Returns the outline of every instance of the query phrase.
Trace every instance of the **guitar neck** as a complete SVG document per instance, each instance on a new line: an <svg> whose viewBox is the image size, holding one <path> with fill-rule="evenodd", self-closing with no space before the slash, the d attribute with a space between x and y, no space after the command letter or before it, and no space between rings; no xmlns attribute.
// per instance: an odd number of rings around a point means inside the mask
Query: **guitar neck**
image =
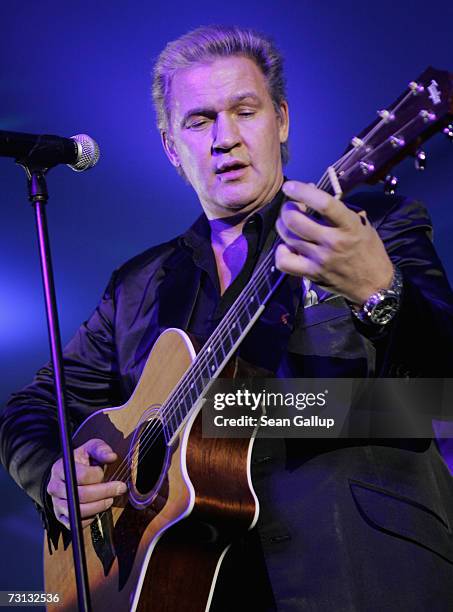
<svg viewBox="0 0 453 612"><path fill-rule="evenodd" d="M162 408L162 413L166 419L167 441L172 441L175 437L201 397L206 391L214 379L218 377L224 367L241 343L264 309L271 296L287 275L278 270L275 265L275 252L281 240L277 239L258 267L245 287L221 322L208 339L190 367L167 400L166 404Z"/></svg>

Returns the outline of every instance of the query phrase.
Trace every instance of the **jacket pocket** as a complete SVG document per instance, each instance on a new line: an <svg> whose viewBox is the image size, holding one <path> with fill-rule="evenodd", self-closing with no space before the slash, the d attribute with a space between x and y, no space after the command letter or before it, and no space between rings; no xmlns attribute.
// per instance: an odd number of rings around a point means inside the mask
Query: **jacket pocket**
<svg viewBox="0 0 453 612"><path fill-rule="evenodd" d="M310 307L301 309L298 322L295 329L288 342L288 352L305 355L312 355L324 357L337 357L343 359L367 358L367 354L361 337L354 326L350 309L342 296L336 296L330 299Z"/></svg>
<svg viewBox="0 0 453 612"><path fill-rule="evenodd" d="M436 512L427 506L416 501L389 491L368 485L357 481L349 480L351 492L357 508L363 519L373 527L383 532L415 543L439 555L453 564L453 534L447 522Z"/></svg>

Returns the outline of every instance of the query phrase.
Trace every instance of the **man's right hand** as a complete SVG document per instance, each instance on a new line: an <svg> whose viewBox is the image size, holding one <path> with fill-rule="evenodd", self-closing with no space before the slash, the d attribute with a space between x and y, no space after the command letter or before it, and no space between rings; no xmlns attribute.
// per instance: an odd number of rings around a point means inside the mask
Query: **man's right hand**
<svg viewBox="0 0 453 612"><path fill-rule="evenodd" d="M117 461L117 454L101 439L91 439L74 450L74 456L82 522L82 526L86 527L93 521L96 514L106 511L114 503L114 497L123 495L127 490L127 486L124 482L118 481L103 482L104 474L103 465ZM53 464L47 490L52 499L55 516L66 528L70 528L63 462L61 458Z"/></svg>

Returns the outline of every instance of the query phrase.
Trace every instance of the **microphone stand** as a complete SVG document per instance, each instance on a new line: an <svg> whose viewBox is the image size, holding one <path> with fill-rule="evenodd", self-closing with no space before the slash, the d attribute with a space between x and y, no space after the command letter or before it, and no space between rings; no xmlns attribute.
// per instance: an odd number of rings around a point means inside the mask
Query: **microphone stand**
<svg viewBox="0 0 453 612"><path fill-rule="evenodd" d="M69 516L79 611L84 612L90 612L91 608L85 552L83 538L73 450L68 424L68 419L65 398L65 383L62 356L62 351L50 247L45 206L48 200L48 194L45 175L49 168L44 168L37 164L32 164L28 161L17 160L18 164L22 166L27 174L29 199L34 207L45 302L51 355L58 411L58 418L63 459L66 489L68 502Z"/></svg>

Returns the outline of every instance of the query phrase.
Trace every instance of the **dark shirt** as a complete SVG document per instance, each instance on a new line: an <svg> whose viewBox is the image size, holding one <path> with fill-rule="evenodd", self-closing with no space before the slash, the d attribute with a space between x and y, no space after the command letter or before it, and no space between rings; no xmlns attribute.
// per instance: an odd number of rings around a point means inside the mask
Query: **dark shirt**
<svg viewBox="0 0 453 612"><path fill-rule="evenodd" d="M261 209L253 214L244 226L243 231L247 244L247 254L245 262L239 273L232 281L224 293L220 296L220 286L215 259L211 243L211 232L208 220L204 215L200 216L191 228L184 235L183 242L191 252L194 262L202 271L199 290L196 301L189 324L188 331L200 339L206 339L214 330L228 311L249 279L261 252L269 248L276 237L275 222L284 198L283 192L279 191L273 200Z"/></svg>

